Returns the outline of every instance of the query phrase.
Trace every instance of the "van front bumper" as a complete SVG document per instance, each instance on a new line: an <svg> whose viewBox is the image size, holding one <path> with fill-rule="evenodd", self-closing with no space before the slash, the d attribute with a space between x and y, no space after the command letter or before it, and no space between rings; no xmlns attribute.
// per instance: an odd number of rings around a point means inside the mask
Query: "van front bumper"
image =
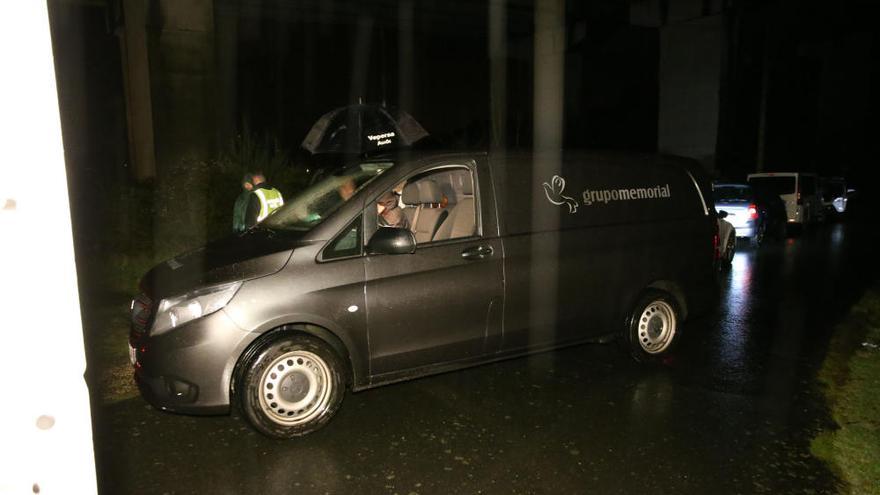
<svg viewBox="0 0 880 495"><path fill-rule="evenodd" d="M232 322L224 311L222 310L156 336L145 335L139 338L132 337L129 343L134 351L134 378L143 397L153 406L163 410L192 414L221 414L229 411L230 399L230 380L235 363L242 350L256 337L252 333L243 331Z"/></svg>

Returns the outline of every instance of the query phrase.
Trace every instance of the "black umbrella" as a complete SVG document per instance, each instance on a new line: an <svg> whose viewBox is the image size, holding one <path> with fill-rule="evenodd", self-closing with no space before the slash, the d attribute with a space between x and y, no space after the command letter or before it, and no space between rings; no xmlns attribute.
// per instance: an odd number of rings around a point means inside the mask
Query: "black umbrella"
<svg viewBox="0 0 880 495"><path fill-rule="evenodd" d="M394 149L409 146L429 135L411 115L403 111L376 104L355 104L344 107L340 107L325 114L314 124L300 146L314 154L325 153L343 153L358 154L385 149Z"/></svg>

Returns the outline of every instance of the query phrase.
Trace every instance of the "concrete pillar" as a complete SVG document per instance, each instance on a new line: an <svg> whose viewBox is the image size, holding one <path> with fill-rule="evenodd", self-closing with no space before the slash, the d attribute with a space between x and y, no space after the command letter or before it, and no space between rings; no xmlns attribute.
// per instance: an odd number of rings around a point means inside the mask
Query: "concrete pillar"
<svg viewBox="0 0 880 495"><path fill-rule="evenodd" d="M155 177L156 173L154 136L147 32L146 27L148 0L121 0L125 18L125 27L119 34L126 103L129 157L134 175L139 181Z"/></svg>
<svg viewBox="0 0 880 495"><path fill-rule="evenodd" d="M214 29L213 0L193 0L182 2L175 0L153 0L149 20L151 77L153 85L153 103L156 155L159 173L175 165L183 158L205 159L213 155L216 150L215 118L216 82L214 56Z"/></svg>
<svg viewBox="0 0 880 495"><path fill-rule="evenodd" d="M658 150L662 153L667 153L699 159L709 171L714 170L714 165L718 128L722 41L722 16L716 15L667 25L660 28L659 107L658 132Z"/></svg>
<svg viewBox="0 0 880 495"><path fill-rule="evenodd" d="M172 0L122 0L124 23L120 36L126 92L130 156L136 178L144 180L159 175L186 156L201 159L211 156L217 149L217 133L215 104L217 96L215 66L213 0L194 0L183 2Z"/></svg>
<svg viewBox="0 0 880 495"><path fill-rule="evenodd" d="M210 192L211 160L217 152L217 95L222 91L217 88L214 33L214 0L122 0L124 27L121 31L128 117L130 154L134 163L135 176L140 180L156 178L154 204L161 207L153 222L155 253L164 256L202 242L207 238L208 196Z"/></svg>

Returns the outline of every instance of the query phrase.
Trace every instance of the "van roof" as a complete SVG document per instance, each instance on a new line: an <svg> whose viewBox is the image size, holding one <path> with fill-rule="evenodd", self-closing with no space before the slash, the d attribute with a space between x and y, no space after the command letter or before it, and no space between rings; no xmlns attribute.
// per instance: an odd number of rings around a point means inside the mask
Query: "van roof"
<svg viewBox="0 0 880 495"><path fill-rule="evenodd" d="M816 174L811 172L762 172L760 173L754 173L748 174L747 178L760 177L788 176L816 176Z"/></svg>
<svg viewBox="0 0 880 495"><path fill-rule="evenodd" d="M699 162L690 158L673 155L617 150L586 150L568 149L561 152L563 158L589 159L611 163L631 163L635 161L647 164L652 163L661 164L677 163L681 165L699 166ZM486 156L494 154L483 150L428 149L419 150L415 149L405 149L373 154L365 157L363 161L396 161L403 160L410 161L424 159L463 156ZM539 150L515 149L498 152L509 159L523 158L544 154Z"/></svg>

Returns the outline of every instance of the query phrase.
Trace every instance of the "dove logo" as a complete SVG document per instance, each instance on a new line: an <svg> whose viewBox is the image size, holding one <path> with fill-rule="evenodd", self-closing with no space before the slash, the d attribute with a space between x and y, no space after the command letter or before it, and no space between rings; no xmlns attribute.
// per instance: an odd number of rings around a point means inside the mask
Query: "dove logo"
<svg viewBox="0 0 880 495"><path fill-rule="evenodd" d="M577 213L578 203L574 198L563 195L565 187L565 179L557 175L554 175L549 183L545 182L543 184L544 191L547 198L551 203L558 206L567 205L570 214Z"/></svg>

